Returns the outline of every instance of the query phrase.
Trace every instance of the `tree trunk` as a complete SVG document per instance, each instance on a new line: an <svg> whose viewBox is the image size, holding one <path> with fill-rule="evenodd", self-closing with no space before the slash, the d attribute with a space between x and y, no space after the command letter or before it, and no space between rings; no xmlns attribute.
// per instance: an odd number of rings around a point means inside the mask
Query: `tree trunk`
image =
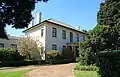
<svg viewBox="0 0 120 77"><path fill-rule="evenodd" d="M30 53L28 55L29 60L32 60Z"/></svg>

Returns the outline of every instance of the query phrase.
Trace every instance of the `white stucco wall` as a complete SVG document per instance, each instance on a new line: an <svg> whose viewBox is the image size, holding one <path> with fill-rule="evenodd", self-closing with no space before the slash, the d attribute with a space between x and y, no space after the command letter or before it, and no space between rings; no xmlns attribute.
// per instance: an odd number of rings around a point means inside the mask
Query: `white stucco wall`
<svg viewBox="0 0 120 77"><path fill-rule="evenodd" d="M13 38L9 38L9 40L5 39L0 39L0 43L4 44L4 48L11 48L11 44L16 44L17 46L17 39Z"/></svg>
<svg viewBox="0 0 120 77"><path fill-rule="evenodd" d="M42 43L42 45L44 48L45 51L45 42L46 36L45 38L46 34L46 26L44 25L40 25L40 26L34 29L24 33L26 34L24 35L29 36L35 39L35 40L39 40L40 43ZM44 29L43 32L43 36L41 36L41 30ZM37 24L37 26L38 26L38 25Z"/></svg>
<svg viewBox="0 0 120 77"><path fill-rule="evenodd" d="M37 28L34 29L27 32L25 32L25 35L33 37L36 39L36 38L40 40L39 41L43 44L42 45L44 48L45 53L46 52L50 50L52 50L52 44L58 45L57 46L57 50L61 53L63 49L63 45L67 46L66 45L69 41L70 43L70 32L74 33L73 34L73 42L77 42L76 38L76 34L79 34L79 42L82 42L83 40L83 36L85 35L77 31L66 28L58 25L53 24L46 22L48 23L45 23L39 26L37 24ZM57 29L57 37L52 37L52 29L53 27ZM65 30L66 32L66 39L62 39L62 30ZM41 30L44 29L43 36L41 36Z"/></svg>
<svg viewBox="0 0 120 77"><path fill-rule="evenodd" d="M46 44L46 51L51 50L52 50L52 44L56 44L57 46L57 50L61 53L63 49L63 45L67 46L66 45L69 41L70 43L70 32L74 33L73 34L73 42L77 42L76 39L76 34L79 34L79 41L82 42L83 40L83 34L80 33L80 32L69 29L61 26L49 23L47 23L46 26L46 42L45 40ZM52 37L52 27L56 28L57 30L57 37ZM66 32L66 39L62 39L62 30L65 30Z"/></svg>

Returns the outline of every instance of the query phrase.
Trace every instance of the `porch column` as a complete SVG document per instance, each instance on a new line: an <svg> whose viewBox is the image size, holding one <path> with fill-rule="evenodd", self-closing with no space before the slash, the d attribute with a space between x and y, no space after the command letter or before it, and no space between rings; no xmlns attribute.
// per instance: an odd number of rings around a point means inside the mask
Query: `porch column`
<svg viewBox="0 0 120 77"><path fill-rule="evenodd" d="M76 51L75 46L72 46L72 52L74 53L74 57L76 57Z"/></svg>

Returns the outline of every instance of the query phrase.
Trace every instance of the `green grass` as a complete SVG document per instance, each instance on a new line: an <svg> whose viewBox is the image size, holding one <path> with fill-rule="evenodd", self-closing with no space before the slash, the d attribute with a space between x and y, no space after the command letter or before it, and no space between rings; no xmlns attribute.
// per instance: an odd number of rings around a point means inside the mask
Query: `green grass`
<svg viewBox="0 0 120 77"><path fill-rule="evenodd" d="M74 73L76 77L98 77L96 71L81 71L75 70Z"/></svg>
<svg viewBox="0 0 120 77"><path fill-rule="evenodd" d="M24 74L30 71L31 70L21 70L19 71L13 71L15 72L11 71L13 72L9 71L11 72L6 71L4 72L0 72L0 77L24 77Z"/></svg>

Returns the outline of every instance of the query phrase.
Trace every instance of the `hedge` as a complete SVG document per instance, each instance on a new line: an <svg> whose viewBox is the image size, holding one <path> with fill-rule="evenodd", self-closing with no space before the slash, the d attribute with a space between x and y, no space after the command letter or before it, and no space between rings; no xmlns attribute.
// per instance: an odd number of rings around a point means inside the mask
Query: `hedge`
<svg viewBox="0 0 120 77"><path fill-rule="evenodd" d="M34 65L45 65L48 64L46 65L59 64L65 64L70 63L75 61L68 59L62 59L56 60L52 59L50 60L42 60L28 61L1 61L0 63L0 67L12 67L21 66Z"/></svg>
<svg viewBox="0 0 120 77"><path fill-rule="evenodd" d="M20 55L20 54L16 49L8 48L0 48L0 61L14 61L23 60L24 58L24 57Z"/></svg>
<svg viewBox="0 0 120 77"><path fill-rule="evenodd" d="M12 67L23 66L30 65L34 65L38 64L38 61L1 61L0 63L0 67Z"/></svg>
<svg viewBox="0 0 120 77"><path fill-rule="evenodd" d="M99 67L99 71L98 72L100 76L101 77L119 77L120 75L120 52L107 52L105 53L99 53L98 55L98 59L97 66Z"/></svg>
<svg viewBox="0 0 120 77"><path fill-rule="evenodd" d="M83 65L85 66L81 65L79 64L81 63L77 63L74 68L74 70L87 71L97 71L99 69L94 65L88 65L90 66Z"/></svg>

